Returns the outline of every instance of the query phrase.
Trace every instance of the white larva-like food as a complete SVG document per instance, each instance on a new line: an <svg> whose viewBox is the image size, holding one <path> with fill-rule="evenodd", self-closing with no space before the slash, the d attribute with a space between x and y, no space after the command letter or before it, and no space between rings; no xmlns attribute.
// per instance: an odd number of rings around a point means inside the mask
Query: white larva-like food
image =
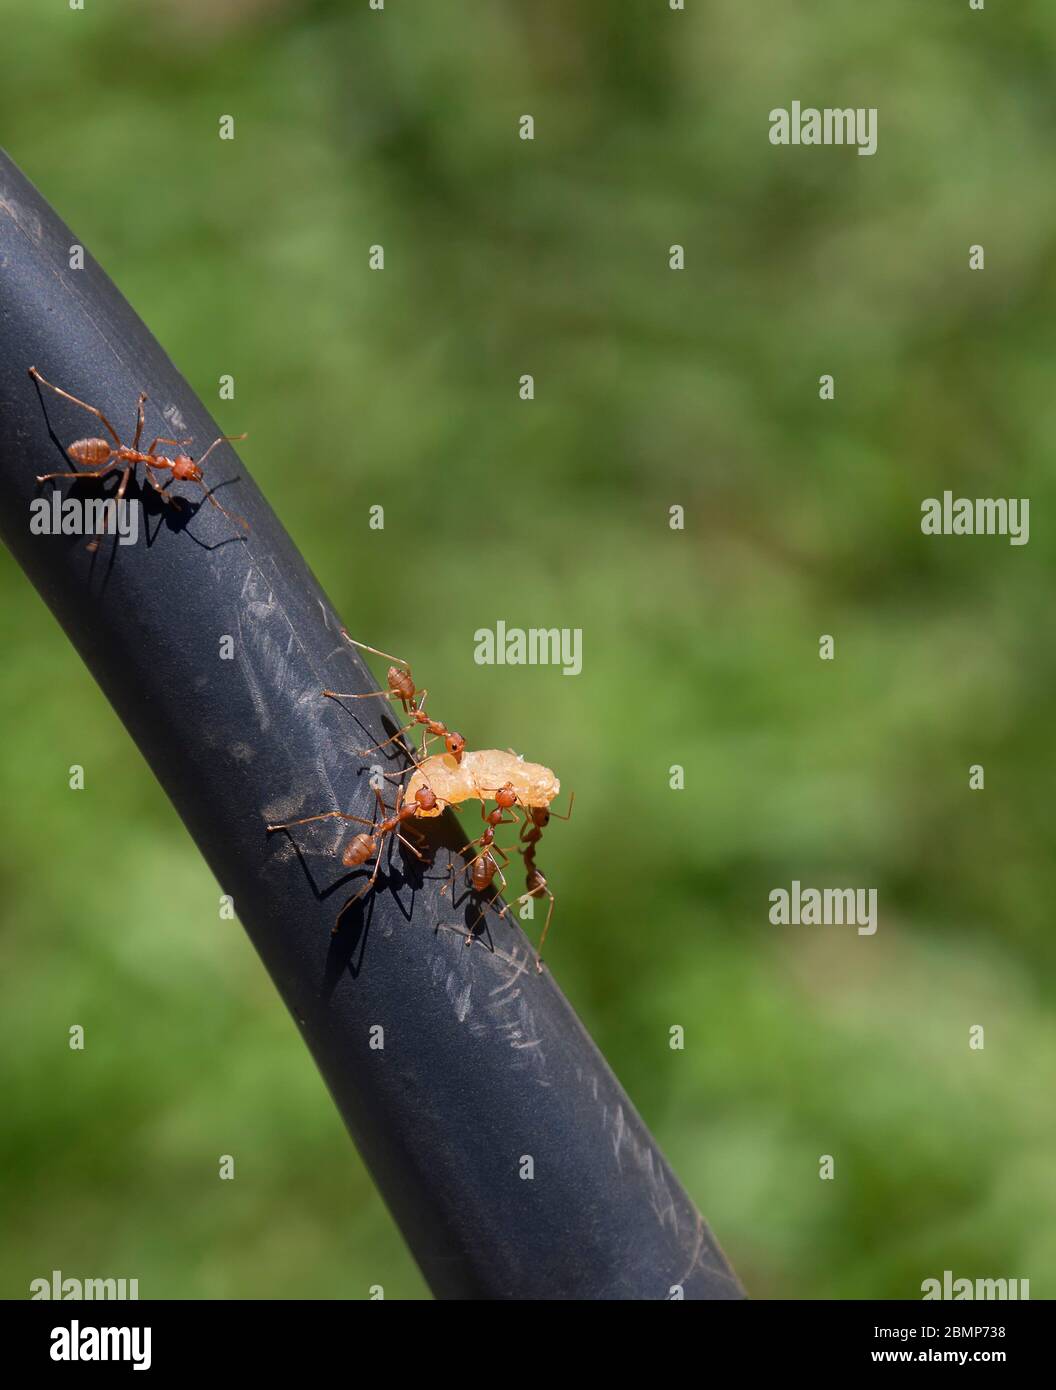
<svg viewBox="0 0 1056 1390"><path fill-rule="evenodd" d="M418 811L419 816L439 815L447 805L454 805L470 799L491 800L497 791L508 783L515 791L519 805L526 807L547 807L560 792L560 781L548 767L528 762L510 751L490 750L467 751L458 763L450 754L434 755L424 760L411 776L404 793L403 804L414 801L417 790L427 787L436 794L438 807L432 812Z"/></svg>

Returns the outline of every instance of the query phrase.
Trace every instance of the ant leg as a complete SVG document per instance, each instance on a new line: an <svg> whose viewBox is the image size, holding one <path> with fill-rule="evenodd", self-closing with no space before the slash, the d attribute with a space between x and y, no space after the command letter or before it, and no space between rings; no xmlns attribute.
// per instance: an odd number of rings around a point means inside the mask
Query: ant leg
<svg viewBox="0 0 1056 1390"><path fill-rule="evenodd" d="M395 662L409 670L409 663L398 657L383 652L357 640L352 638L345 628L341 628L341 634L347 642L356 647Z"/></svg>
<svg viewBox="0 0 1056 1390"><path fill-rule="evenodd" d="M491 899L486 902L469 930L466 942L469 945L480 921L483 917L487 906L494 907L494 903L508 888L507 880L500 867L495 864L495 872L501 882L501 890L496 890ZM489 847L485 847L467 864L458 867L463 870L472 870L473 864L487 852ZM450 888L453 871L452 865L449 860L449 882L441 892L441 896ZM509 904L504 904L503 908L497 912L500 917L504 916L509 909ZM503 853L498 846L492 846L497 852ZM504 858L508 864L508 859L504 854Z"/></svg>
<svg viewBox="0 0 1056 1390"><path fill-rule="evenodd" d="M341 921L347 909L357 902L372 885L376 879L380 866L380 861L382 850L380 846L379 848L373 871L367 882L361 890L346 900L338 913L331 930L332 937L338 933Z"/></svg>
<svg viewBox="0 0 1056 1390"><path fill-rule="evenodd" d="M125 469L115 495L115 501L119 502L123 500L128 484L131 475L134 469L134 464L128 464Z"/></svg>
<svg viewBox="0 0 1056 1390"><path fill-rule="evenodd" d="M145 467L147 479L155 491L166 503L175 503L181 500L170 494L167 490L175 479L171 476L165 484L160 484L157 479L157 475L152 467L148 463Z"/></svg>
<svg viewBox="0 0 1056 1390"><path fill-rule="evenodd" d="M493 842L490 846L486 846L473 856L471 860L462 867L466 869L471 869L473 865L489 848L503 857L503 867L509 864L509 855L503 848ZM465 844L457 853L459 855L463 854L472 847L479 844L483 835Z"/></svg>
<svg viewBox="0 0 1056 1390"><path fill-rule="evenodd" d="M395 734L378 744L370 747L356 750L360 755L365 755L375 751L379 751L394 742L407 732L415 727L416 720L398 729Z"/></svg>
<svg viewBox="0 0 1056 1390"><path fill-rule="evenodd" d="M193 437L178 440L173 438L157 436L152 442L149 448L145 451L149 454L155 453L157 445L160 443L168 444L178 448L185 447L193 443Z"/></svg>
<svg viewBox="0 0 1056 1390"><path fill-rule="evenodd" d="M320 693L325 697L339 699L343 700L365 698L382 697L391 697L394 693L389 690L381 690L372 692L358 693L347 693L337 692L327 689Z"/></svg>
<svg viewBox="0 0 1056 1390"><path fill-rule="evenodd" d="M125 468L114 498L115 502L119 504L123 500L130 476L134 469L135 464L128 464ZM109 514L104 512L104 518L102 532L104 536L108 533L108 526ZM93 551L98 547L98 538L88 547Z"/></svg>
<svg viewBox="0 0 1056 1390"><path fill-rule="evenodd" d="M163 485L158 483L156 474L150 465L146 465L147 478L154 490L164 503L182 512L185 504L185 499L171 492L171 487L176 480L173 474Z"/></svg>
<svg viewBox="0 0 1056 1390"><path fill-rule="evenodd" d="M415 727L419 721L413 718L409 723L400 728L396 733L378 744L368 748L357 750L362 756L374 751L378 751L399 739L404 734ZM421 691L422 699L416 708L416 712L421 710L427 691ZM334 692L323 691L323 695L333 695ZM344 696L343 698L360 698L356 696ZM412 750L408 748L408 752L413 754Z"/></svg>
<svg viewBox="0 0 1056 1390"><path fill-rule="evenodd" d="M465 943L469 947L477 933L477 927L484 918L488 907L496 911L500 919L509 912L509 903L504 904L501 909L495 909L495 903L501 896L501 892L498 890L484 902L480 912L468 930ZM499 875L503 880L503 892L506 887L506 882L500 871Z"/></svg>
<svg viewBox="0 0 1056 1390"><path fill-rule="evenodd" d="M483 835L472 839L460 848L457 852L458 855L461 855L474 846L478 845L483 836Z"/></svg>
<svg viewBox="0 0 1056 1390"><path fill-rule="evenodd" d="M119 466L115 463L111 463L98 470L83 472L54 472L36 476L36 481L41 482L49 480L73 478L86 479L93 479L105 477Z"/></svg>
<svg viewBox="0 0 1056 1390"><path fill-rule="evenodd" d="M218 502L211 490L207 488L203 480L198 482L206 499L227 518L247 531L250 529L247 521L242 517L231 512Z"/></svg>
<svg viewBox="0 0 1056 1390"><path fill-rule="evenodd" d="M39 383L47 387L61 397L88 411L97 417L107 429L120 449L121 441L115 430L101 410L83 401L46 380L34 365L28 369L30 375Z"/></svg>
<svg viewBox="0 0 1056 1390"><path fill-rule="evenodd" d="M574 803L575 793L574 791L570 794L570 798L567 812L564 814L556 813L548 808L549 813L553 818L560 819L567 821L571 819Z"/></svg>
<svg viewBox="0 0 1056 1390"><path fill-rule="evenodd" d="M412 760L410 765L397 771L385 772L381 775L387 780L391 780L398 783L410 774L414 774L420 770L418 763ZM446 809L447 805L452 803L443 802L440 809Z"/></svg>
<svg viewBox="0 0 1056 1390"><path fill-rule="evenodd" d="M401 834L397 831L397 839L404 845L422 861L426 862L426 856L421 853L414 845Z"/></svg>
<svg viewBox="0 0 1056 1390"><path fill-rule="evenodd" d="M141 392L138 399L137 406L137 422L133 441L131 447L134 451L138 450L144 423L144 403L147 398L147 392Z"/></svg>
<svg viewBox="0 0 1056 1390"><path fill-rule="evenodd" d="M440 890L440 896L444 896L450 889L455 870L454 871L453 862L449 859L448 866L448 882Z"/></svg>
<svg viewBox="0 0 1056 1390"><path fill-rule="evenodd" d="M346 910L367 893L373 886L380 870L380 863L384 847L384 842L379 847L375 860L374 867L370 877L358 892L346 900L337 916L331 934L336 934L341 918Z"/></svg>
<svg viewBox="0 0 1056 1390"><path fill-rule="evenodd" d="M375 822L353 815L334 810L285 823L270 824L266 826L267 832L281 829L285 829L324 819L337 818L371 826L373 826Z"/></svg>
<svg viewBox="0 0 1056 1390"><path fill-rule="evenodd" d="M550 900L550 904L545 924L540 939L538 948L536 953L537 957L537 972L542 973L542 950L550 926L556 900L555 896L548 887L545 890Z"/></svg>
<svg viewBox="0 0 1056 1390"><path fill-rule="evenodd" d="M471 875L474 864L488 851L488 846L484 846L469 861L456 865L454 854L448 860L448 882L440 891L441 897L450 890L452 881L456 873L467 873ZM458 851L458 855L465 853L468 849L478 844L483 836L469 842ZM498 846L491 846L498 852L504 854L504 863L508 865L509 859Z"/></svg>

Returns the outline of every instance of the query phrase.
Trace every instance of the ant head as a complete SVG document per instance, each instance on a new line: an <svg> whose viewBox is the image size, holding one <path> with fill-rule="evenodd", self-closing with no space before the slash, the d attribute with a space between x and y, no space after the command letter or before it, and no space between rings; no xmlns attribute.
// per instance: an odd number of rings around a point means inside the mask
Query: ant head
<svg viewBox="0 0 1056 1390"><path fill-rule="evenodd" d="M416 791L415 798L420 810L430 812L436 810L438 806L438 798L431 788L425 787L421 787Z"/></svg>
<svg viewBox="0 0 1056 1390"><path fill-rule="evenodd" d="M508 809L513 807L517 801L517 795L512 784L508 782L496 792L495 799L497 806L503 809Z"/></svg>
<svg viewBox="0 0 1056 1390"><path fill-rule="evenodd" d="M550 812L546 806L530 808L529 813L532 821L535 826L539 828L544 828L548 825L550 817Z"/></svg>
<svg viewBox="0 0 1056 1390"><path fill-rule="evenodd" d="M455 760L461 760L465 748L466 740L460 733L453 732L446 735L445 740L446 751L457 759Z"/></svg>
<svg viewBox="0 0 1056 1390"><path fill-rule="evenodd" d="M176 455L173 461L172 468L173 477L178 480L201 482L203 477L201 470L190 456L182 453Z"/></svg>

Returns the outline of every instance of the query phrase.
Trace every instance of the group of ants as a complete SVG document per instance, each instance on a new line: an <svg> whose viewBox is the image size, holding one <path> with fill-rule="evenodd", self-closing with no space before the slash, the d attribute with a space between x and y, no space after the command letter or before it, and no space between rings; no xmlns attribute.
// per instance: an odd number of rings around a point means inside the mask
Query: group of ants
<svg viewBox="0 0 1056 1390"><path fill-rule="evenodd" d="M349 644L392 662L387 672L387 689L354 693L323 690L322 696L338 700L389 698L400 703L408 722L377 746L356 750L364 757L400 740L412 763L401 772L383 774L396 782L411 772L409 787L399 787L395 808L389 808L375 785L379 813L372 821L337 809L266 827L269 833L328 819L341 819L370 827L351 836L341 857L344 866L355 869L374 859L371 876L343 907L341 913L371 890L377 879L387 838L393 836L422 861L426 857L401 831L417 818L433 817L453 801L479 798L484 831L459 849L458 857L474 852L465 866L473 893L482 900L481 911L465 933L465 945L471 945L489 906L503 918L511 905L494 906L507 885L503 869L509 865L509 853L495 842L496 830L503 825L519 826L518 843L510 847L523 857L526 875L525 898L549 898L549 905L536 956L537 971L542 969L542 951L554 911L555 897L536 861L537 847L552 815L567 821L571 817L575 794L571 795L565 815L550 811L549 802L559 785L548 769L524 764L516 755L490 750L481 756L512 770L515 777L522 766L545 775L545 789L541 793L522 776L520 790L511 778L498 787L482 786L478 776L461 780L441 798L429 783L430 770L441 760L426 755L431 742L439 739L454 767L462 767L467 759L465 738L425 712L426 690L417 688L408 662L353 639L344 628L341 634ZM416 754L404 736L420 726L423 740ZM488 897L497 877L501 884ZM519 808L524 814L523 822L516 813Z"/></svg>
<svg viewBox="0 0 1056 1390"><path fill-rule="evenodd" d="M507 885L503 870L509 863L509 853L494 841L497 827L514 824L520 828L515 849L524 859L527 898L549 898L549 906L536 957L537 971L542 969L542 951L554 911L555 897L536 861L537 846L552 814L566 820L572 815L573 795L564 816L550 811L549 805L560 785L549 770L492 749L475 755L481 768L503 768L511 775L501 786L483 785L479 775L471 774L448 785L442 797L429 785L430 768L441 760L426 757L431 741L442 739L446 757L457 770L468 766L465 739L425 713L426 690L417 689L408 663L355 640L341 630L349 644L390 661L386 689L352 694L323 690L323 696L336 699L390 698L400 703L408 722L387 740L361 752L365 756L401 739L412 765L400 773L384 775L399 780L411 771L411 783L399 789L395 807L389 809L376 786L378 813L373 820L334 810L284 823L267 825L268 833L334 817L370 827L351 836L342 856L344 866L355 869L374 859L372 873L357 893L346 902L341 913L372 889L377 879L386 842L393 836L420 859L426 858L401 832L415 819L435 816L449 804L474 797L480 801L484 831L461 848L459 856L475 851L464 867L473 891L484 903L465 935L465 945L471 945L489 906L502 918L510 905L494 906ZM34 365L28 372L35 382L97 417L112 439L90 438L74 441L65 452L81 469L38 475L37 482L62 479L100 479L121 470L116 499L122 500L138 463L144 466L147 482L166 504L181 501L168 491L174 481L195 483L223 515L247 531L249 523L225 509L206 486L200 464L219 443L243 439L245 435L218 437L196 462L183 450L193 441L157 436L147 449L141 449L146 392L139 393L134 441L127 447L102 411L46 380ZM404 736L417 727L422 729L422 744L416 755ZM172 456L158 452L159 443L176 448ZM543 777L532 782L527 775L529 769ZM497 877L502 885L488 896Z"/></svg>

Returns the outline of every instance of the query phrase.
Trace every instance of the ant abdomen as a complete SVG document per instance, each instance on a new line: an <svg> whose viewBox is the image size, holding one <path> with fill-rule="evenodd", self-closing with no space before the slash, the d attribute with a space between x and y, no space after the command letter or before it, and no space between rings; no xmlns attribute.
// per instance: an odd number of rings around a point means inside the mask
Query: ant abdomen
<svg viewBox="0 0 1056 1390"><path fill-rule="evenodd" d="M364 833L358 833L350 840L343 854L343 862L346 867L358 867L376 854L377 846L374 838Z"/></svg>
<svg viewBox="0 0 1056 1390"><path fill-rule="evenodd" d="M482 893L490 886L497 870L496 862L489 852L483 852L474 862L472 868L472 883L474 891Z"/></svg>
<svg viewBox="0 0 1056 1390"><path fill-rule="evenodd" d="M405 669L393 666L388 669L387 678L391 690L397 697L404 701L410 701L416 693L416 688L409 668Z"/></svg>
<svg viewBox="0 0 1056 1390"><path fill-rule="evenodd" d="M91 438L76 441L68 447L67 454L74 462L88 467L97 468L107 463L111 456L112 450L111 446L106 440L99 438Z"/></svg>
<svg viewBox="0 0 1056 1390"><path fill-rule="evenodd" d="M526 874L526 889L527 895L532 897L539 896L547 890L547 881L540 869L534 868Z"/></svg>

